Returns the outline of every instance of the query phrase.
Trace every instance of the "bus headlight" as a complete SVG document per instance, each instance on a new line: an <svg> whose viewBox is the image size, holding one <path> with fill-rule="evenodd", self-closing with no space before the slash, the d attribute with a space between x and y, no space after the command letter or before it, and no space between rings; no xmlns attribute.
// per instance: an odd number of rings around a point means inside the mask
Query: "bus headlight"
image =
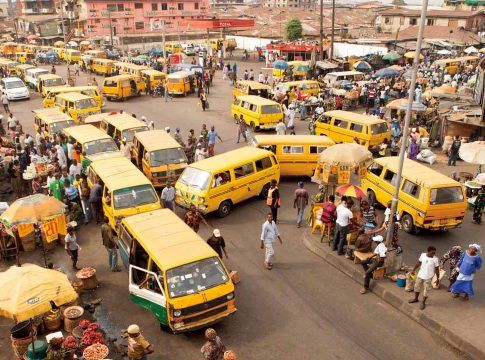
<svg viewBox="0 0 485 360"><path fill-rule="evenodd" d="M174 310L173 312L173 316L176 317L180 317L182 314L181 310Z"/></svg>
<svg viewBox="0 0 485 360"><path fill-rule="evenodd" d="M229 293L226 297L227 299L228 300L232 300L234 297L234 292Z"/></svg>

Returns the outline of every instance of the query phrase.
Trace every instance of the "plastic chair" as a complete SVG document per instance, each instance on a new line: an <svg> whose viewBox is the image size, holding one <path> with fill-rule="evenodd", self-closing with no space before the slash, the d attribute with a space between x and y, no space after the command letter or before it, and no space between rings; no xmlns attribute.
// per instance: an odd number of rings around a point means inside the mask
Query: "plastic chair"
<svg viewBox="0 0 485 360"><path fill-rule="evenodd" d="M323 208L319 206L315 206L313 210L312 229L311 233L313 234L317 228L320 228L321 234L322 236L325 228L325 224L321 221L321 216L323 209Z"/></svg>

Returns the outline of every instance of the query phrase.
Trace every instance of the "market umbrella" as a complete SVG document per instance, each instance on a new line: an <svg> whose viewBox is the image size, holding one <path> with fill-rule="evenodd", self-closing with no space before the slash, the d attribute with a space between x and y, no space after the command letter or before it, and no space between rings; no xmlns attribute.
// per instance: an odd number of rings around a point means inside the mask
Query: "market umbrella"
<svg viewBox="0 0 485 360"><path fill-rule="evenodd" d="M450 55L451 53L452 52L446 49L442 49L442 50L437 51L437 54L442 55Z"/></svg>
<svg viewBox="0 0 485 360"><path fill-rule="evenodd" d="M308 64L305 64L301 63L303 64L299 64L294 67L294 71L299 72L308 72L310 68Z"/></svg>
<svg viewBox="0 0 485 360"><path fill-rule="evenodd" d="M0 221L8 227L21 224L34 224L46 219L62 215L65 204L53 197L42 194L35 194L19 199L12 203L4 213L0 217Z"/></svg>
<svg viewBox="0 0 485 360"><path fill-rule="evenodd" d="M6 271L0 273L0 292L2 295L0 298L0 316L14 319L17 322L21 322L43 314L52 309L51 300L58 307L64 304L74 301L78 296L66 275L56 270L48 269L32 264L25 264L21 267L13 266Z"/></svg>
<svg viewBox="0 0 485 360"><path fill-rule="evenodd" d="M272 67L276 69L285 70L289 70L290 68L289 64L286 61L282 60L275 60L277 61L273 62Z"/></svg>
<svg viewBox="0 0 485 360"><path fill-rule="evenodd" d="M80 42L80 45L90 45L91 43L91 42L87 40L84 40Z"/></svg>
<svg viewBox="0 0 485 360"><path fill-rule="evenodd" d="M61 47L65 45L66 44L62 41L56 41L54 44L54 46Z"/></svg>
<svg viewBox="0 0 485 360"><path fill-rule="evenodd" d="M398 52L393 51L389 52L383 56L383 60L386 60L392 62L397 60L402 56L397 53Z"/></svg>
<svg viewBox="0 0 485 360"><path fill-rule="evenodd" d="M69 46L76 47L78 46L78 43L75 41L69 41L67 45Z"/></svg>
<svg viewBox="0 0 485 360"><path fill-rule="evenodd" d="M336 165L344 163L349 165L353 167L368 163L372 161L372 154L368 149L361 145L354 143L345 143L341 144L337 144L327 148L320 155L318 161L320 163L326 163L332 165Z"/></svg>
<svg viewBox="0 0 485 360"><path fill-rule="evenodd" d="M383 77L392 77L399 76L401 72L394 68L388 67L389 68L384 68L377 71L374 75L374 76L378 78Z"/></svg>
<svg viewBox="0 0 485 360"><path fill-rule="evenodd" d="M459 157L466 162L473 164L485 165L485 141L475 141L477 142L465 143L460 146L459 153Z"/></svg>
<svg viewBox="0 0 485 360"><path fill-rule="evenodd" d="M406 52L404 55L405 58L410 59L414 59L415 57L415 51L409 51L411 52ZM424 56L420 53L419 57L421 61L422 60L424 59Z"/></svg>
<svg viewBox="0 0 485 360"><path fill-rule="evenodd" d="M476 53L480 51L473 46L471 46L465 49L464 50L465 53L467 54Z"/></svg>
<svg viewBox="0 0 485 360"><path fill-rule="evenodd" d="M478 51L481 53L485 53L485 46L484 48L482 48Z"/></svg>
<svg viewBox="0 0 485 360"><path fill-rule="evenodd" d="M348 184L344 184L346 185L339 186L336 190L336 192L342 196L348 196L356 198L362 198L366 196L366 193L359 186Z"/></svg>
<svg viewBox="0 0 485 360"><path fill-rule="evenodd" d="M371 66L368 62L364 61L357 61L353 66L354 70L365 72L369 72L372 71L372 67Z"/></svg>

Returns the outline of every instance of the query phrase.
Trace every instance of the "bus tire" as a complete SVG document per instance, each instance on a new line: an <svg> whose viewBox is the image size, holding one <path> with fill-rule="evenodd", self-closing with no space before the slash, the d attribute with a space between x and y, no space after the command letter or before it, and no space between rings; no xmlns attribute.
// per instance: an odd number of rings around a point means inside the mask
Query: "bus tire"
<svg viewBox="0 0 485 360"><path fill-rule="evenodd" d="M406 213L406 214L403 215L401 221L404 232L405 231L410 234L415 232L415 228L414 223L412 216Z"/></svg>
<svg viewBox="0 0 485 360"><path fill-rule="evenodd" d="M263 200L267 199L270 186L270 183L268 183L264 185L259 195L259 197Z"/></svg>
<svg viewBox="0 0 485 360"><path fill-rule="evenodd" d="M369 189L367 192L367 197L370 205L374 207L375 207L376 203L376 196L374 192L374 191Z"/></svg>
<svg viewBox="0 0 485 360"><path fill-rule="evenodd" d="M222 218L228 216L231 210L232 206L231 202L229 200L225 200L219 205L218 212L218 216Z"/></svg>

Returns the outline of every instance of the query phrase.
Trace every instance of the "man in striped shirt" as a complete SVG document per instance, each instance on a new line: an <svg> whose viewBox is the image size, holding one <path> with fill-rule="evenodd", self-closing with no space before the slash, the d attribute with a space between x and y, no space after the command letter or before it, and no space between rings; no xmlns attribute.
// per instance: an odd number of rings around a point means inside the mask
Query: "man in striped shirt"
<svg viewBox="0 0 485 360"><path fill-rule="evenodd" d="M265 259L264 264L267 269L271 271L273 264L271 261L274 255L274 251L273 244L277 238L282 245L282 240L275 222L273 221L273 217L271 213L267 213L267 221L263 223L262 227L262 231L260 239L261 241L261 249L265 249Z"/></svg>

